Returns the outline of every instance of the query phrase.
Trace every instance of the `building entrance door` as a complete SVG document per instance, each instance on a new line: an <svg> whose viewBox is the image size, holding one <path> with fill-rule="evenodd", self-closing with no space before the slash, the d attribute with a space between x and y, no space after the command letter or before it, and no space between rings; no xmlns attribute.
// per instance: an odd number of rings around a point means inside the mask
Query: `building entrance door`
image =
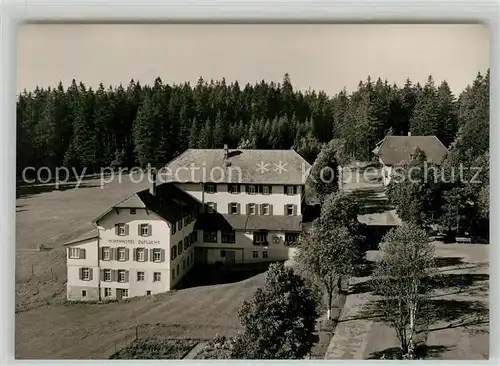
<svg viewBox="0 0 500 366"><path fill-rule="evenodd" d="M123 290L121 289L116 289L116 299L118 300L122 300L123 294Z"/></svg>

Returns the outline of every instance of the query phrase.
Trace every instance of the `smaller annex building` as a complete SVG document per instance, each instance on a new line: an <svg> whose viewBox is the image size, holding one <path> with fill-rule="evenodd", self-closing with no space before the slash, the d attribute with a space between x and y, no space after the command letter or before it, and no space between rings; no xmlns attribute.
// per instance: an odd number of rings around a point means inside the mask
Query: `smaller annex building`
<svg viewBox="0 0 500 366"><path fill-rule="evenodd" d="M391 178L392 170L394 166L404 161L409 159L412 154L418 149L422 150L426 155L428 161L439 165L442 161L449 151L436 136L409 136L387 136L377 144L375 148L372 152L377 156L379 161L382 165L382 179L384 185L389 185Z"/></svg>

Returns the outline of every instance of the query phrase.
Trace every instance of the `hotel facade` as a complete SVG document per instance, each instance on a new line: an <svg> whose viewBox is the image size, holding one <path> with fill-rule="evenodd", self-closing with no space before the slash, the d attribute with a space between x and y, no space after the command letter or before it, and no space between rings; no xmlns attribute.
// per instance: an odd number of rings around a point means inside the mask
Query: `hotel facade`
<svg viewBox="0 0 500 366"><path fill-rule="evenodd" d="M188 149L158 172L157 180L152 183L150 189L136 192L111 207L91 222L95 229L80 237L67 243L67 300L94 300L117 299L161 293L176 288L195 263L202 264L240 265L256 262L286 260L293 255L295 244L303 230L302 221L305 183L311 167L295 150L231 150L225 149Z"/></svg>

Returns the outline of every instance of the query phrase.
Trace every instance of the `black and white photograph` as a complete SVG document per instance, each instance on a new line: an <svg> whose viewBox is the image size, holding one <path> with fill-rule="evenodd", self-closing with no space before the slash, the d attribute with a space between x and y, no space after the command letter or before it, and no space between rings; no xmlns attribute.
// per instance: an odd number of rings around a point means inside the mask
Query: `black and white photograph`
<svg viewBox="0 0 500 366"><path fill-rule="evenodd" d="M24 23L17 28L15 275L15 359L95 359L412 360L488 360L490 356L489 303L490 180L490 32L483 24L111 24L87 23Z"/></svg>

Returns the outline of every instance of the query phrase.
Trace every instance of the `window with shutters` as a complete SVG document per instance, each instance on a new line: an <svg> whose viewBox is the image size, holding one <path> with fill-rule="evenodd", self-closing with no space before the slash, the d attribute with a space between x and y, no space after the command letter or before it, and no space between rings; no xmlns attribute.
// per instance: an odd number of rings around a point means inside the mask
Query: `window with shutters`
<svg viewBox="0 0 500 366"><path fill-rule="evenodd" d="M265 215L270 215L270 205L266 203L264 204L262 204L262 214Z"/></svg>
<svg viewBox="0 0 500 366"><path fill-rule="evenodd" d="M290 216L294 215L294 206L293 204L289 204L287 205L286 206L286 215Z"/></svg>
<svg viewBox="0 0 500 366"><path fill-rule="evenodd" d="M173 236L176 232L176 225L175 222L172 226L172 230L171 228L172 232L172 234Z"/></svg>
<svg viewBox="0 0 500 366"><path fill-rule="evenodd" d="M256 213L256 204L254 203L249 203L248 206L248 210L247 214L250 215L255 215Z"/></svg>
<svg viewBox="0 0 500 366"><path fill-rule="evenodd" d="M141 261L139 262L145 261L145 249L143 248L138 248L136 252L137 254L137 261Z"/></svg>
<svg viewBox="0 0 500 366"><path fill-rule="evenodd" d="M118 248L118 260L121 261L125 261L126 255L126 253L125 255L126 249L124 248Z"/></svg>
<svg viewBox="0 0 500 366"><path fill-rule="evenodd" d="M153 278L154 282L160 282L161 280L161 272L154 272L154 274Z"/></svg>
<svg viewBox="0 0 500 366"><path fill-rule="evenodd" d="M177 245L177 251L178 255L182 255L181 254L183 250L182 247L182 240L180 240Z"/></svg>
<svg viewBox="0 0 500 366"><path fill-rule="evenodd" d="M216 185L212 183L206 183L204 186L204 191L207 193L215 193L216 191Z"/></svg>
<svg viewBox="0 0 500 366"><path fill-rule="evenodd" d="M149 224L141 224L140 227L140 235L146 237L146 236L150 236Z"/></svg>
<svg viewBox="0 0 500 366"><path fill-rule="evenodd" d="M207 202L206 207L207 207L207 211L206 212L210 214L214 213L215 211L216 204L213 202Z"/></svg>
<svg viewBox="0 0 500 366"><path fill-rule="evenodd" d="M247 194L256 194L256 190L257 190L255 185L248 185L247 184L246 189Z"/></svg>
<svg viewBox="0 0 500 366"><path fill-rule="evenodd" d="M267 185L263 185L262 188L262 194L267 195L271 194L271 186Z"/></svg>
<svg viewBox="0 0 500 366"><path fill-rule="evenodd" d="M235 243L235 231L233 230L231 231L222 231L221 236L221 242L224 243Z"/></svg>
<svg viewBox="0 0 500 366"><path fill-rule="evenodd" d="M112 289L110 288L104 288L104 297L111 297L112 295Z"/></svg>
<svg viewBox="0 0 500 366"><path fill-rule="evenodd" d="M137 281L144 281L145 277L145 273L141 271L138 271L137 274Z"/></svg>
<svg viewBox="0 0 500 366"><path fill-rule="evenodd" d="M120 236L125 236L126 234L126 224L122 223L118 224L117 225L117 234Z"/></svg>
<svg viewBox="0 0 500 366"><path fill-rule="evenodd" d="M89 281L90 279L90 268L82 268L82 280Z"/></svg>
<svg viewBox="0 0 500 366"><path fill-rule="evenodd" d="M118 270L118 282L125 282L126 280L126 274L125 270Z"/></svg>
<svg viewBox="0 0 500 366"><path fill-rule="evenodd" d="M286 194L289 195L294 195L296 191L296 187L294 186L286 186Z"/></svg>
<svg viewBox="0 0 500 366"><path fill-rule="evenodd" d="M69 258L74 259L79 259L80 257L80 249L78 248L70 248L69 251Z"/></svg>
<svg viewBox="0 0 500 366"><path fill-rule="evenodd" d="M233 194L237 194L240 193L240 188L239 184L230 184L229 187L229 192Z"/></svg>
<svg viewBox="0 0 500 366"><path fill-rule="evenodd" d="M129 290L127 289L122 289L122 297L129 297Z"/></svg>
<svg viewBox="0 0 500 366"><path fill-rule="evenodd" d="M111 258L111 252L110 247L103 247L102 250L102 260L110 260Z"/></svg>
<svg viewBox="0 0 500 366"><path fill-rule="evenodd" d="M184 239L184 250L187 250L189 247L189 236L185 238Z"/></svg>
<svg viewBox="0 0 500 366"><path fill-rule="evenodd" d="M156 262L161 262L161 250L159 249L154 249L153 252L153 261Z"/></svg>
<svg viewBox="0 0 500 366"><path fill-rule="evenodd" d="M109 282L111 281L111 270L109 269L105 269L103 272L103 280Z"/></svg>
<svg viewBox="0 0 500 366"><path fill-rule="evenodd" d="M238 203L233 203L235 202L231 203L230 204L230 213L233 214L238 214Z"/></svg>
<svg viewBox="0 0 500 366"><path fill-rule="evenodd" d="M213 230L205 230L203 233L203 238L204 242L209 243L217 243L217 231Z"/></svg>
<svg viewBox="0 0 500 366"><path fill-rule="evenodd" d="M133 215L137 214L136 213L136 209L135 208L131 208L130 210L130 214Z"/></svg>
<svg viewBox="0 0 500 366"><path fill-rule="evenodd" d="M267 251L263 251L262 253L262 257L265 259L269 258L268 257L268 252Z"/></svg>
<svg viewBox="0 0 500 366"><path fill-rule="evenodd" d="M267 232L254 232L253 235L253 244L256 245L267 245Z"/></svg>
<svg viewBox="0 0 500 366"><path fill-rule="evenodd" d="M258 251L253 251L253 257L254 259L258 258Z"/></svg>

